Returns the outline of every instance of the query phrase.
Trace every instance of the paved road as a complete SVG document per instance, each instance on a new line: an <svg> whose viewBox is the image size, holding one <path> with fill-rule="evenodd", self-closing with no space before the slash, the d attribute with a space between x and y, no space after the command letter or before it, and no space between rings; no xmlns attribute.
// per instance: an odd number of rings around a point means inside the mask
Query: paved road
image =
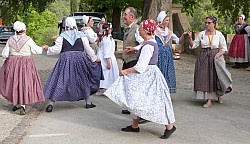
<svg viewBox="0 0 250 144"><path fill-rule="evenodd" d="M98 106L93 109L84 109L84 101L74 102L61 102L56 104L53 113L48 113L44 112L45 103L29 106L24 117L10 111L12 105L0 97L0 117L1 121L0 126L1 130L0 135L0 139L1 143L42 144L52 143L57 144L83 144L81 143L106 144L120 143L127 144L149 144L153 143L158 144L211 144L250 144L250 104L249 106L250 96L249 86L250 80L250 73L242 69L234 70L228 66L233 78L233 92L225 96L225 103L221 105L213 101L212 107L205 109L201 107L204 101L195 101L192 99L193 91L193 77L195 58L193 55L182 54L182 59L175 62L178 92L172 95L174 110L175 110L177 131L167 140L162 140L158 138L163 132L164 126L153 123L147 123L140 126L142 132L138 133L129 133L121 132L119 129L132 123L130 115L121 115L122 108L117 105L104 96L97 96L93 95L91 99ZM36 55L34 58L42 80L42 84L44 85L56 61L58 56L50 57L43 55Z"/></svg>

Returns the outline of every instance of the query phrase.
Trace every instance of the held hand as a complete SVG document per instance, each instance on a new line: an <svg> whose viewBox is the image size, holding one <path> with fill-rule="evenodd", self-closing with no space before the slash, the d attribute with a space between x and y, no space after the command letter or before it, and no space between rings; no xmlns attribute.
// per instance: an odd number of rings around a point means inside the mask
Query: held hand
<svg viewBox="0 0 250 144"><path fill-rule="evenodd" d="M42 47L46 52L48 50L49 46L47 45L43 45Z"/></svg>
<svg viewBox="0 0 250 144"><path fill-rule="evenodd" d="M119 76L123 76L126 75L125 70L121 70L119 74Z"/></svg>
<svg viewBox="0 0 250 144"><path fill-rule="evenodd" d="M192 33L190 31L186 31L182 34L189 36L187 37L192 37Z"/></svg>
<svg viewBox="0 0 250 144"><path fill-rule="evenodd" d="M101 62L101 61L98 57L95 62Z"/></svg>
<svg viewBox="0 0 250 144"><path fill-rule="evenodd" d="M136 49L133 47L129 46L125 48L124 51L125 54L129 54L136 53L137 49Z"/></svg>

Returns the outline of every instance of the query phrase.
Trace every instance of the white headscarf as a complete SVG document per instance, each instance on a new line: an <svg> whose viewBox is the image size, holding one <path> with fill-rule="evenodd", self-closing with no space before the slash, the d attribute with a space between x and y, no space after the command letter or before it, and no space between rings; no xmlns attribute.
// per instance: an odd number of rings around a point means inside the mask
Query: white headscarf
<svg viewBox="0 0 250 144"><path fill-rule="evenodd" d="M84 25L85 24L87 24L89 20L89 16L83 15L82 17Z"/></svg>
<svg viewBox="0 0 250 144"><path fill-rule="evenodd" d="M158 23L162 23L162 22L167 16L167 15L165 11L161 11L158 15L157 20Z"/></svg>
<svg viewBox="0 0 250 144"><path fill-rule="evenodd" d="M23 30L26 30L26 26L23 22L17 21L15 22L13 27L15 31L19 32Z"/></svg>
<svg viewBox="0 0 250 144"><path fill-rule="evenodd" d="M72 28L77 27L76 22L76 20L72 17L67 17L65 21L65 26L69 28L70 29L74 29Z"/></svg>
<svg viewBox="0 0 250 144"><path fill-rule="evenodd" d="M243 19L244 20L245 19L245 15L243 14L241 15L240 15Z"/></svg>

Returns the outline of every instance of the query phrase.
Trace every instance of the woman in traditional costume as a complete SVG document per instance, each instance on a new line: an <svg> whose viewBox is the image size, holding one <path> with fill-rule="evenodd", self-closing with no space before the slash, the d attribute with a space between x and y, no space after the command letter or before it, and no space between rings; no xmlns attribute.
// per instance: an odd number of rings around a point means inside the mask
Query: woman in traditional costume
<svg viewBox="0 0 250 144"><path fill-rule="evenodd" d="M234 62L236 64L231 68L235 68L237 69L241 67L242 67L242 63L249 62L250 62L250 45L247 30L247 29L245 28L250 27L245 23L244 18L245 20L245 15L240 15L239 17L238 15L238 19L237 23L234 28L235 28L235 33L236 33L231 43L230 48L228 54L230 58L229 57L230 62Z"/></svg>
<svg viewBox="0 0 250 144"><path fill-rule="evenodd" d="M21 115L25 115L25 105L40 102L45 100L39 75L35 65L35 63L31 55L32 53L37 54L42 54L43 48L37 45L30 37L26 35L26 27L24 23L17 20L14 24L15 35L10 37L7 42L5 48L3 49L2 56L5 60L3 65L0 71L0 92L8 101L12 102L14 106L12 110L14 111L19 110Z"/></svg>
<svg viewBox="0 0 250 144"><path fill-rule="evenodd" d="M85 35L88 39L91 47L95 52L96 54L98 50L98 46L97 44L98 40L98 36L97 33L94 32L93 28L94 24L94 20L90 17L85 15L84 14L82 18L83 20L84 27L81 28L81 30Z"/></svg>
<svg viewBox="0 0 250 144"><path fill-rule="evenodd" d="M94 94L99 88L100 80L103 79L102 71L100 61L96 56L93 50L89 45L89 42L82 32L78 31L77 28L75 19L72 17L66 17L66 31L61 34L56 40L54 46L46 48L48 55L53 55L61 53L60 57L55 66L46 84L44 89L44 93L46 98L51 100L48 105L46 109L47 112L52 112L53 106L56 101L74 101L85 100L85 108L92 108L96 106L88 101L91 94Z"/></svg>
<svg viewBox="0 0 250 144"><path fill-rule="evenodd" d="M157 65L161 71L164 76L169 88L171 94L176 92L176 78L174 64L174 59L171 47L170 46L170 41L173 40L177 45L178 43L183 41L183 35L180 39L168 28L170 20L168 15L167 15L165 11L161 11L158 16L157 19L157 20L159 24L155 33L155 38L157 42L158 46L158 63Z"/></svg>
<svg viewBox="0 0 250 144"><path fill-rule="evenodd" d="M156 25L155 21L151 19L148 19L143 21L140 25L139 32L141 36L144 40L144 43L138 52L135 48L129 48L125 49L125 53L137 53L137 63L134 67L126 69L120 71L120 77L113 83L109 89L104 92L104 94L117 104L126 108L132 113L133 119L133 124L122 129L122 131L129 132L139 132L140 130L138 125L139 121L139 117L155 123L162 124L166 126L164 133L160 138L164 139L168 138L176 129L174 125L175 119L173 108L169 91L168 86L160 70L156 65L158 60L158 47L156 41L153 36L156 29Z"/></svg>
<svg viewBox="0 0 250 144"><path fill-rule="evenodd" d="M205 26L206 24L206 30L200 32L196 37L194 41L192 40L192 36L191 32L185 32L189 37L189 43L192 49L196 49L201 43L202 51L198 54L195 66L194 79L194 83L195 99L208 100L202 107L207 108L213 104L211 100L216 99L221 105L223 102L222 96L226 93L232 92L232 82L231 75L227 69L223 55L227 51L227 47L226 43L225 38L221 32L215 29L217 21L217 18L213 16L210 16L206 18Z"/></svg>

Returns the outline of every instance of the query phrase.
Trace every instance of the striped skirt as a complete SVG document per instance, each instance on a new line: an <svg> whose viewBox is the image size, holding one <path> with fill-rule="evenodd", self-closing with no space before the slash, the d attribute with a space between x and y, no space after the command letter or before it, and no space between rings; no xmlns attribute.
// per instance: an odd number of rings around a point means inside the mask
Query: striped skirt
<svg viewBox="0 0 250 144"><path fill-rule="evenodd" d="M0 92L3 96L5 98L9 101L13 103L13 105L18 105L18 104L22 105L45 101L45 100L39 75L34 62L31 56L9 56L5 61L0 71Z"/></svg>

